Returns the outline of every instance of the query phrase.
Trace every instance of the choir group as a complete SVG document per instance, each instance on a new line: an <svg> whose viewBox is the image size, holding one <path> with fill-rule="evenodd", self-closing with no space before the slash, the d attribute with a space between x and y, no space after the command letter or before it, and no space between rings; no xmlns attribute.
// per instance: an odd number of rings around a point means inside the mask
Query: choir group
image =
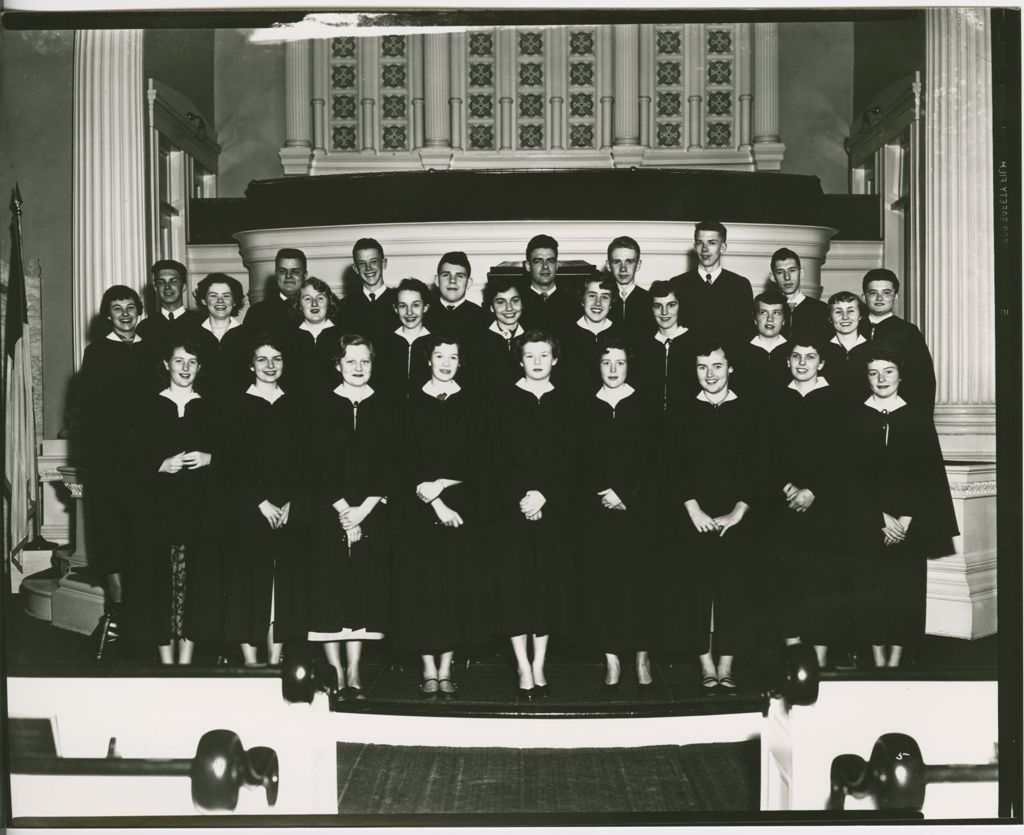
<svg viewBox="0 0 1024 835"><path fill-rule="evenodd" d="M140 296L126 285L109 287L100 306L110 334L88 345L79 378L92 547L108 580L108 598L124 638L155 644L164 663L190 663L195 641L238 642L245 664L280 662L283 641L319 641L337 676L336 700L364 698L359 662L364 641L386 638L392 648L421 657L424 698L456 698L453 652L503 636L511 640L520 700L548 696L545 662L549 636L561 636L606 655L604 689L618 688L626 652L641 690L653 686L649 651L693 653L705 692L734 692L733 658L783 643L813 643L823 664L829 647L872 646L875 664L893 666L924 632L926 562L958 532L932 417L935 383L930 354L918 329L893 314L900 281L888 270L868 271L862 297L839 291L824 303L801 294L801 258L785 247L771 256L771 289L754 296L749 280L722 267L728 231L718 222L701 222L695 232L696 269L639 287L640 245L626 236L610 242L605 268L572 288L558 283L558 243L545 234L528 242L522 276L490 278L480 306L467 299L472 267L464 252L444 253L431 286L413 277L388 287L384 248L372 238L355 242L352 264L363 285L340 299L308 271L302 251L282 248L276 258L277 294L251 305L240 323L244 289L232 276L214 273L197 282L194 310L184 306L185 266L162 260L151 269L157 311L143 320Z"/></svg>

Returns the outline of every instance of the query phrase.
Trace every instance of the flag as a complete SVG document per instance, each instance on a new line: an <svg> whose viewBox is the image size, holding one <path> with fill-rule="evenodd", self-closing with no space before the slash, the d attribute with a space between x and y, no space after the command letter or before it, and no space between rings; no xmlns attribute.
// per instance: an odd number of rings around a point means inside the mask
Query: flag
<svg viewBox="0 0 1024 835"><path fill-rule="evenodd" d="M31 535L30 520L38 499L35 428L28 315L21 240L21 194L16 185L11 198L11 247L5 323L5 411L6 439L4 470L4 486L10 513L8 544L10 554L15 553Z"/></svg>

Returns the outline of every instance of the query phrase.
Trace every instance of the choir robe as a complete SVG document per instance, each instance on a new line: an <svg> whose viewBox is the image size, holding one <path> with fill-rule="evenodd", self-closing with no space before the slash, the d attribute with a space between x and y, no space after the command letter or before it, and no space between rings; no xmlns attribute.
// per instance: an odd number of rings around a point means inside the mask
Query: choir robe
<svg viewBox="0 0 1024 835"><path fill-rule="evenodd" d="M490 450L489 469L493 520L488 550L494 561L493 570L496 586L493 626L496 635L570 633L577 623L577 590L578 582L572 536L572 482L574 470L576 435L572 402L567 392L557 388L538 398L514 384L494 402L488 436ZM519 509L519 502L529 490L537 490L546 498L539 521L528 521Z"/></svg>
<svg viewBox="0 0 1024 835"><path fill-rule="evenodd" d="M195 330L195 340L201 348L200 360L201 368L197 387L202 394L209 396L224 404L246 389L252 380L250 365L252 357L252 340L256 333L239 326L229 329L219 340L204 326Z"/></svg>
<svg viewBox="0 0 1024 835"><path fill-rule="evenodd" d="M387 287L371 302L363 291L361 285L340 300L335 320L343 334L360 334L375 343L386 335L395 331L401 324L395 308L397 301L397 294L394 288Z"/></svg>
<svg viewBox="0 0 1024 835"><path fill-rule="evenodd" d="M753 296L750 280L740 275L724 269L709 287L704 278L705 271L691 270L671 278L679 303L680 323L696 331L703 338L720 339L726 342L726 349L748 341L754 332L753 318L754 314Z"/></svg>
<svg viewBox="0 0 1024 835"><path fill-rule="evenodd" d="M139 322L136 332L159 355L172 339L183 336L194 338L197 330L205 319L205 315L195 310L183 309L172 322L159 310Z"/></svg>
<svg viewBox="0 0 1024 835"><path fill-rule="evenodd" d="M581 404L578 424L581 437L576 486L577 512L576 520L581 586L581 642L607 652L646 650L662 644L658 629L662 626L665 552L656 539L658 499L653 471L655 440L650 430L656 411L644 395L636 390L613 406L595 395ZM610 487L627 507L625 511L604 508L598 493Z"/></svg>
<svg viewBox="0 0 1024 835"><path fill-rule="evenodd" d="M676 511L669 517L682 527L680 555L674 580L677 598L686 601L696 615L696 631L682 646L707 652L714 604L714 649L717 654L730 655L755 650L764 627L763 602L755 599L756 593L763 588L761 564L752 551L757 540L756 514L763 492L754 458L753 443L758 434L754 404L738 396L716 406L697 396L680 407L681 414L672 417L671 425L684 427L670 434L670 459L674 476L672 489ZM689 499L696 499L701 509L712 518L731 512L738 501L744 501L750 508L744 519L721 536L717 531L698 533L684 506ZM680 605L680 617L690 626L689 613Z"/></svg>
<svg viewBox="0 0 1024 835"><path fill-rule="evenodd" d="M641 342L652 336L657 329L657 324L653 313L651 296L648 290L635 285L624 303L619 294L613 295L612 306L609 318L618 325L634 348Z"/></svg>
<svg viewBox="0 0 1024 835"><path fill-rule="evenodd" d="M777 445L772 443L765 466L766 488L764 507L756 516L763 518L764 541L771 549L772 566L769 573L775 634L779 638L800 636L806 643L829 644L846 637L849 622L839 602L848 578L849 560L839 542L844 509L841 494L841 472L831 451L846 448L846 409L837 390L821 378L823 385L803 395L793 387L785 387L774 401L765 421L765 436L781 440ZM787 483L814 493L814 503L805 511L790 510L784 489Z"/></svg>
<svg viewBox="0 0 1024 835"><path fill-rule="evenodd" d="M130 343L104 338L86 346L78 381L82 431L82 452L86 483L85 500L90 520L88 550L102 572L108 574L122 571L130 560L128 529L123 517L134 493L136 462L132 456L139 417L156 385L158 360L146 340Z"/></svg>
<svg viewBox="0 0 1024 835"><path fill-rule="evenodd" d="M958 529L939 442L928 408L909 403L885 415L863 404L852 413L849 432L850 448L848 458L856 469L848 483L850 489L847 502L851 543L859 549L860 598L863 608L859 621L863 630L860 637L873 644L912 646L924 637L927 557L951 553L951 541ZM896 545L884 546L882 533L883 511L896 517L907 515L913 517L905 541Z"/></svg>
<svg viewBox="0 0 1024 835"><path fill-rule="evenodd" d="M873 347L890 351L901 359L900 371L901 377L900 394L908 403L933 409L936 395L936 380L932 358L923 336L918 328L909 322L894 315L873 324L869 319L862 320L862 331Z"/></svg>
<svg viewBox="0 0 1024 835"><path fill-rule="evenodd" d="M391 400L398 402L404 400L413 392L418 391L430 377L429 362L429 333L420 336L410 344L405 338L397 333L393 332L382 337L376 344L375 355L371 384L377 390L387 395Z"/></svg>
<svg viewBox="0 0 1024 835"><path fill-rule="evenodd" d="M308 572L309 631L332 634L345 628L378 632L387 631L391 576L391 508L381 500L361 524L362 538L350 547L333 504L343 497L354 508L370 496L392 497L396 488L395 460L397 443L396 412L392 402L376 391L356 406L332 390L309 405L310 423L307 471L311 482L308 514L310 538Z"/></svg>
<svg viewBox="0 0 1024 835"><path fill-rule="evenodd" d="M564 334L571 329L581 314L581 306L578 294L569 286L557 285L545 299L528 285L521 294L523 309L521 324L525 330L541 329L561 340Z"/></svg>
<svg viewBox="0 0 1024 835"><path fill-rule="evenodd" d="M852 409L863 402L871 392L867 380L867 366L866 357L871 348L870 343L860 343L848 351L836 341L832 340L822 345L822 359L824 363L819 372L839 394L847 409Z"/></svg>
<svg viewBox="0 0 1024 835"><path fill-rule="evenodd" d="M486 555L493 545L482 542L486 506L484 485L487 474L483 466L483 429L481 403L463 389L441 400L420 390L412 393L404 407L401 483L395 504L402 520L395 552L393 626L389 636L394 647L419 653L439 653L489 640L493 585ZM445 489L439 498L461 516L464 524L457 528L442 526L432 507L416 497L417 484L446 477L461 482Z"/></svg>
<svg viewBox="0 0 1024 835"><path fill-rule="evenodd" d="M792 347L791 343L783 341L770 352L750 342L736 348L728 356L735 373L730 378L730 387L738 394L763 405L780 395L792 378L788 362Z"/></svg>
<svg viewBox="0 0 1024 835"><path fill-rule="evenodd" d="M601 387L599 342L601 338L618 338L622 336L620 328L614 324L597 334L577 323L566 331L561 341L561 347L558 361L552 373L553 382L566 390L576 398L589 398Z"/></svg>
<svg viewBox="0 0 1024 835"><path fill-rule="evenodd" d="M221 554L231 512L222 479L222 423L217 402L205 396L187 402L182 418L178 416L177 404L160 394L153 396L140 416L135 451L138 478L129 519L132 555L124 577L127 636L138 641L167 644L176 636L197 640L218 640L222 637L224 602ZM186 562L184 636L172 635L172 570L171 547L184 545ZM164 460L177 454L194 450L211 454L211 465L172 473L158 472Z"/></svg>
<svg viewBox="0 0 1024 835"><path fill-rule="evenodd" d="M436 291L431 294L428 308L424 317L424 325L431 333L448 335L460 339L466 347L472 345L479 340L491 321L491 317L478 305L468 300L464 300L449 310L450 303L445 302Z"/></svg>
<svg viewBox="0 0 1024 835"><path fill-rule="evenodd" d="M226 497L232 508L225 517L231 521L223 556L226 596L224 638L229 641L263 644L271 619L271 602L273 597L274 641L304 640L307 634L305 595L305 562L303 472L304 457L303 404L296 394L286 393L271 403L251 393L242 393L229 405L223 447L223 470ZM258 508L265 499L278 507L290 502L288 524L274 531Z"/></svg>
<svg viewBox="0 0 1024 835"><path fill-rule="evenodd" d="M485 395L502 392L522 377L521 352L515 339L507 339L501 334L489 329L482 336L467 373L472 378L474 391ZM516 334L521 335L523 329L519 328Z"/></svg>
<svg viewBox="0 0 1024 835"><path fill-rule="evenodd" d="M292 326L287 332L283 340L284 369L280 383L285 390L305 400L313 400L333 390L342 381L336 365L341 330L336 326L329 326L321 331L315 338L312 333L299 327Z"/></svg>
<svg viewBox="0 0 1024 835"><path fill-rule="evenodd" d="M293 327L295 323L293 319L294 304L293 300L282 298L280 293L275 287L272 295L250 306L245 312L243 325L252 336L266 335L281 336Z"/></svg>
<svg viewBox="0 0 1024 835"><path fill-rule="evenodd" d="M791 308L789 323L783 327L783 335L792 342L802 345L812 345L821 346L831 338L834 332L829 317L829 309L827 304L817 299L805 296L796 307Z"/></svg>
<svg viewBox="0 0 1024 835"><path fill-rule="evenodd" d="M673 338L667 350L664 342L652 335L634 346L634 358L629 371L629 381L636 388L658 404L662 413L669 414L681 403L695 397L700 389L696 374L696 356L697 342L693 330L687 330Z"/></svg>

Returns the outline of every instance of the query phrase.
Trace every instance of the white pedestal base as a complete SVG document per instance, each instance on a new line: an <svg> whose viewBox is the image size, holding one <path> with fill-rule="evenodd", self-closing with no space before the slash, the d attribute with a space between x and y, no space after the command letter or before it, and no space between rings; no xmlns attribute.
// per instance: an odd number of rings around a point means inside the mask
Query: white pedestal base
<svg viewBox="0 0 1024 835"><path fill-rule="evenodd" d="M29 550L25 549L12 556L10 577L12 594L18 594L23 581L34 574L45 571L51 567L53 550Z"/></svg>
<svg viewBox="0 0 1024 835"><path fill-rule="evenodd" d="M90 636L95 630L104 612L105 593L92 573L85 569L78 568L71 571L59 581L57 589L53 592L51 600L53 626Z"/></svg>
<svg viewBox="0 0 1024 835"><path fill-rule="evenodd" d="M19 594L26 613L32 617L47 622L52 622L52 596L59 586L56 571L49 569L25 578L21 584Z"/></svg>

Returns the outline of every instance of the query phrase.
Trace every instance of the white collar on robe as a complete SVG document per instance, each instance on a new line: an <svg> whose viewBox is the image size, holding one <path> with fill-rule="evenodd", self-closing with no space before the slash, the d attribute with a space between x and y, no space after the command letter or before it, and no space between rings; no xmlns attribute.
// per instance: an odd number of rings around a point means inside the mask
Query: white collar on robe
<svg viewBox="0 0 1024 835"><path fill-rule="evenodd" d="M696 396L696 399L716 406L721 404L727 402L737 399L737 395L732 389L728 389L726 396L716 403L709 398L706 392L702 389Z"/></svg>
<svg viewBox="0 0 1024 835"><path fill-rule="evenodd" d="M584 316L582 316L577 320L576 325L589 332L595 335L598 335L612 326L612 322L607 318L597 326Z"/></svg>
<svg viewBox="0 0 1024 835"><path fill-rule="evenodd" d="M455 380L451 380L444 382L439 382L431 378L422 386L421 390L428 395L435 398L440 394L452 395L460 391L461 387Z"/></svg>
<svg viewBox="0 0 1024 835"><path fill-rule="evenodd" d="M788 386L788 388L798 392L803 396L819 389L824 388L829 386L828 380L818 375L814 386L805 392L799 388L796 380L791 380Z"/></svg>
<svg viewBox="0 0 1024 835"><path fill-rule="evenodd" d="M175 388L169 386L160 392L160 396L165 397L176 405L179 419L184 416L186 405L193 400L201 399L200 395L192 391L187 395L178 394Z"/></svg>
<svg viewBox="0 0 1024 835"><path fill-rule="evenodd" d="M539 383L530 382L524 375L514 384L519 388L533 395L539 400L544 395L554 390L554 385L549 380Z"/></svg>
<svg viewBox="0 0 1024 835"><path fill-rule="evenodd" d="M879 412L886 411L892 413L906 405L906 401L902 397L897 394L889 398L879 398L873 394L864 402L866 406Z"/></svg>
<svg viewBox="0 0 1024 835"><path fill-rule="evenodd" d="M375 392L369 384L359 387L351 386L343 382L332 391L337 395L347 399L355 405L357 405L371 396Z"/></svg>
<svg viewBox="0 0 1024 835"><path fill-rule="evenodd" d="M400 326L394 331L395 334L401 337L410 345L411 345L418 339L423 336L429 336L430 332L426 327L421 324L420 330L416 335L412 336L408 334L407 330Z"/></svg>
<svg viewBox="0 0 1024 835"><path fill-rule="evenodd" d="M298 327L299 329L310 333L313 337L315 341L323 331L332 326L331 320L325 318L322 322L316 325L311 324L307 321L303 320Z"/></svg>
<svg viewBox="0 0 1024 835"><path fill-rule="evenodd" d="M786 340L781 334L777 334L770 342L764 338L760 333L750 340L750 344L765 351L765 352L770 353L781 344L784 344Z"/></svg>
<svg viewBox="0 0 1024 835"><path fill-rule="evenodd" d="M127 341L120 338L113 331L107 334L106 339L115 342L128 344ZM131 344L142 342L141 338L136 332L131 340Z"/></svg>
<svg viewBox="0 0 1024 835"><path fill-rule="evenodd" d="M673 332L667 336L665 335L659 329L655 334L655 338L660 342L665 343L669 339L675 339L688 332L688 328L680 325L677 323Z"/></svg>
<svg viewBox="0 0 1024 835"><path fill-rule="evenodd" d="M211 319L208 317L202 322L201 327L212 333L219 342L225 333L241 325L237 317L231 316L228 321L229 323L227 327L222 329L215 329L210 325Z"/></svg>
<svg viewBox="0 0 1024 835"><path fill-rule="evenodd" d="M264 400L269 403L272 404L282 397L285 393L279 386L275 387L270 394L259 389L255 382L246 389L246 394L251 395Z"/></svg>
<svg viewBox="0 0 1024 835"><path fill-rule="evenodd" d="M634 389L629 383L626 383L613 389L608 388L603 385L596 395L597 398L609 404L613 409L617 407L618 403L625 399L634 393Z"/></svg>
<svg viewBox="0 0 1024 835"><path fill-rule="evenodd" d="M510 339L514 339L521 335L524 331L520 323L517 323L510 337L506 332L501 330L500 326L498 325L497 321L493 321L489 326L489 330L497 334L503 338Z"/></svg>

